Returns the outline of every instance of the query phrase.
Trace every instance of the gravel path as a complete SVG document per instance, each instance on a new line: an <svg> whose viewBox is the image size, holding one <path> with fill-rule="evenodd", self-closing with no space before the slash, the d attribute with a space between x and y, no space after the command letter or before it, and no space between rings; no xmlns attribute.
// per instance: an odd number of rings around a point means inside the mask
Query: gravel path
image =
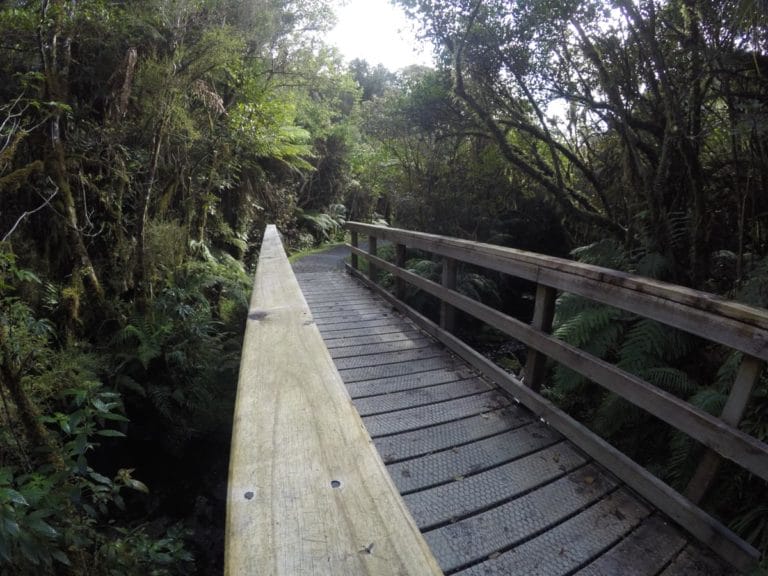
<svg viewBox="0 0 768 576"><path fill-rule="evenodd" d="M344 258L349 255L349 248L344 245L339 245L328 249L324 251L307 255L293 262L292 265L295 274L314 272L343 271L344 267Z"/></svg>

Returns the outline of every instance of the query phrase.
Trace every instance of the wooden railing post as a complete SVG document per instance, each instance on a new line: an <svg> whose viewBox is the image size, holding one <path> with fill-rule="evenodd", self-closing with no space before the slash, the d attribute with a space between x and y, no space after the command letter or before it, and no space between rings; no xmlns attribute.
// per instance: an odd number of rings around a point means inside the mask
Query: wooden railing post
<svg viewBox="0 0 768 576"><path fill-rule="evenodd" d="M742 417L752 393L754 386L759 379L762 367L762 361L749 355L744 355L737 374L719 419L736 428ZM685 491L686 497L694 503L699 503L703 498L716 475L722 459L717 453L711 450L707 450L697 468Z"/></svg>
<svg viewBox="0 0 768 576"><path fill-rule="evenodd" d="M533 328L549 333L551 329L555 310L556 290L548 286L539 283L537 287L533 320L531 324ZM545 373L545 367L546 357L539 352L529 348L527 355L525 370L525 382L527 386L534 390L538 391L541 387Z"/></svg>
<svg viewBox="0 0 768 576"><path fill-rule="evenodd" d="M358 236L358 230L351 230L351 246L357 248L359 243ZM358 264L358 255L353 252L351 255L351 266L354 270L358 270L359 265Z"/></svg>
<svg viewBox="0 0 768 576"><path fill-rule="evenodd" d="M455 290L457 282L457 264L456 260L447 257L443 259L442 274L442 286L451 290ZM441 301L440 308L440 327L449 332L453 332L455 327L455 310L453 306Z"/></svg>
<svg viewBox="0 0 768 576"><path fill-rule="evenodd" d="M368 260L368 276L372 283L376 283L377 281L378 272L377 268L372 261ZM377 237L369 235L368 240L368 252L370 255L377 256Z"/></svg>
<svg viewBox="0 0 768 576"><path fill-rule="evenodd" d="M396 255L395 263L398 268L405 268L406 260L406 245L397 243L396 246ZM406 282L401 278L396 276L395 281L395 295L398 300L403 300L405 297Z"/></svg>

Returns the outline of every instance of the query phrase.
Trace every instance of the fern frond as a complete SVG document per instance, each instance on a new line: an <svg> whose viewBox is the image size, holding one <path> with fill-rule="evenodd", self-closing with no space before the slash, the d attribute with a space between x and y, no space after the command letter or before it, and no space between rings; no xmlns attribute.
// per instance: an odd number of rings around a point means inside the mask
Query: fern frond
<svg viewBox="0 0 768 576"><path fill-rule="evenodd" d="M675 394L681 397L686 398L695 392L697 386L695 382L689 378L685 372L668 366L660 366L643 370L640 375L644 379L650 383L662 389Z"/></svg>
<svg viewBox="0 0 768 576"><path fill-rule="evenodd" d="M679 490L683 489L685 485L692 475L696 465L698 464L697 459L693 458L697 445L690 437L683 433L677 431L673 433L669 444L670 454L665 471L665 479L675 488Z"/></svg>
<svg viewBox="0 0 768 576"><path fill-rule="evenodd" d="M607 393L596 412L593 421L593 425L597 433L605 437L610 438L614 436L624 428L631 428L638 425L642 416L642 411L626 400L612 393Z"/></svg>
<svg viewBox="0 0 768 576"><path fill-rule="evenodd" d="M719 368L716 374L714 386L720 390L729 390L733 382L735 381L741 362L743 356L741 352L734 351L728 355L723 363Z"/></svg>
<svg viewBox="0 0 768 576"><path fill-rule="evenodd" d="M628 332L621 348L618 365L623 369L638 375L645 369L649 367L662 366L680 359L690 352L693 346L694 340L690 335L649 319L639 319Z"/></svg>
<svg viewBox="0 0 768 576"><path fill-rule="evenodd" d="M438 282L440 281L441 273L441 264L430 260L422 259L412 259L407 262L406 267L408 271L433 281Z"/></svg>
<svg viewBox="0 0 768 576"><path fill-rule="evenodd" d="M712 387L707 387L701 389L688 398L688 402L708 413L713 415L721 413L727 399L727 393L721 390L716 389Z"/></svg>
<svg viewBox="0 0 768 576"><path fill-rule="evenodd" d="M611 268L617 270L626 270L627 263L623 247L620 243L612 239L603 239L590 245L579 247L571 251L571 255L577 260L584 263Z"/></svg>
<svg viewBox="0 0 768 576"><path fill-rule="evenodd" d="M564 293L557 297L553 325L558 326L566 322L573 317L586 309L598 306L595 302L581 296L571 293Z"/></svg>
<svg viewBox="0 0 768 576"><path fill-rule="evenodd" d="M586 308L566 321L555 329L553 333L556 337L577 347L582 347L588 344L593 337L595 333L612 324L618 322L622 315L621 311L615 308L601 305L597 305L592 307Z"/></svg>

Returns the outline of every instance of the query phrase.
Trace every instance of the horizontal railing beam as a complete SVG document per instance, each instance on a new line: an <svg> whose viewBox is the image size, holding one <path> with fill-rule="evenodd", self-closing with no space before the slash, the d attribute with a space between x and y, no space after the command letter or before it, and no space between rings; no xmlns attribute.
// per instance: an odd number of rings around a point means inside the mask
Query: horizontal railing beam
<svg viewBox="0 0 768 576"><path fill-rule="evenodd" d="M472 264L569 292L643 316L746 353L763 360L768 360L768 312L719 298L707 293L608 269L504 247L416 232L351 222L346 225L352 230Z"/></svg>

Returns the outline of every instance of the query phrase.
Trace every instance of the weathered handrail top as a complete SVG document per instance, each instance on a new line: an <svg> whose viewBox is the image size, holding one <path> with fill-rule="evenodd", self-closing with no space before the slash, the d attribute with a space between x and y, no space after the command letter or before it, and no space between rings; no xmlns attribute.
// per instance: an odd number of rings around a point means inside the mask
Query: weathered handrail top
<svg viewBox="0 0 768 576"><path fill-rule="evenodd" d="M380 459L354 407L315 324L285 254L275 226L268 226L263 241L246 329L234 417L227 503L225 574L235 576L264 574L290 576L317 575L437 575L442 573Z"/></svg>
<svg viewBox="0 0 768 576"><path fill-rule="evenodd" d="M413 247L426 250L439 255L474 264L579 295L648 317L747 353L768 361L768 310L733 302L713 294L611 269L517 249L407 230L355 222L347 222L347 229Z"/></svg>

